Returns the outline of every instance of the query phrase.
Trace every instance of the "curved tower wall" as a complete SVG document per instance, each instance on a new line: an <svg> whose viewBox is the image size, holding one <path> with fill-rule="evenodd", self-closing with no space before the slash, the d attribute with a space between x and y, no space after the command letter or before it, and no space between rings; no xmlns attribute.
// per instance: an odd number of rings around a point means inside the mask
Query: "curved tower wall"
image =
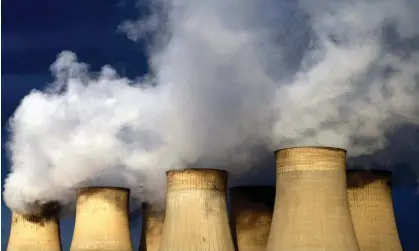
<svg viewBox="0 0 419 251"><path fill-rule="evenodd" d="M360 251L357 241L349 210L346 188L346 176L345 167L346 151L342 149L319 147L300 147L280 150L276 152L276 168L277 172L276 189L276 196L273 219L266 251L311 251L315 250L330 251Z"/></svg>
<svg viewBox="0 0 419 251"><path fill-rule="evenodd" d="M12 211L11 227L7 251L61 251L60 231L59 226L58 214L48 215L23 215Z"/></svg>
<svg viewBox="0 0 419 251"><path fill-rule="evenodd" d="M245 187L235 187L230 189L230 198L231 204L230 219L233 238L235 245L238 251L265 251L271 225L275 196L275 186L247 186Z"/></svg>
<svg viewBox="0 0 419 251"><path fill-rule="evenodd" d="M77 194L76 216L73 236L70 251L90 251L94 250L101 251L133 251L130 233L128 211L129 190L124 188L104 187L90 187L78 189Z"/></svg>
<svg viewBox="0 0 419 251"><path fill-rule="evenodd" d="M157 208L150 204L143 204L143 211L142 218L143 216L142 225L142 233L140 247L140 251L159 251L160 242L164 224L164 219L165 213L163 209Z"/></svg>
<svg viewBox="0 0 419 251"><path fill-rule="evenodd" d="M387 171L362 171L352 170L347 172L348 196L352 219L361 251L402 251L402 247L399 238L394 214L391 190L391 172Z"/></svg>
<svg viewBox="0 0 419 251"><path fill-rule="evenodd" d="M234 251L234 247L228 222L226 199L226 194L227 172L219 170L201 169L188 169L184 170L172 171L167 172L167 179L168 185L167 192L165 221L163 229L162 240L159 251Z"/></svg>

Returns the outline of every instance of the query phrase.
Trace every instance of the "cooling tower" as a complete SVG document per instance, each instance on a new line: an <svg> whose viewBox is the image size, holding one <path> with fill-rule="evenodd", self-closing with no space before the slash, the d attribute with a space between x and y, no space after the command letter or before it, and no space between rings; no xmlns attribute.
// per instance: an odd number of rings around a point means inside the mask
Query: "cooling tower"
<svg viewBox="0 0 419 251"><path fill-rule="evenodd" d="M276 195L273 218L267 247L267 251L358 251L359 249L349 210L346 188L346 176L345 167L346 151L342 149L321 147L300 147L280 150L276 152L276 164L277 176Z"/></svg>
<svg viewBox="0 0 419 251"><path fill-rule="evenodd" d="M397 229L394 215L390 184L391 178L391 172L387 171L358 171L352 170L347 172L348 196L349 204L355 231L361 251L402 251Z"/></svg>
<svg viewBox="0 0 419 251"><path fill-rule="evenodd" d="M97 251L133 251L130 234L128 212L129 190L124 188L99 187L79 188L77 194L76 216L73 237L70 250L73 251Z"/></svg>
<svg viewBox="0 0 419 251"><path fill-rule="evenodd" d="M248 187L235 187L230 189L230 199L231 203L230 216L231 227L234 243L238 251L265 251L271 225L275 196L275 186L250 186Z"/></svg>
<svg viewBox="0 0 419 251"><path fill-rule="evenodd" d="M161 246L159 251L234 251L234 247L228 222L226 202L226 190L227 174L225 171L204 169L188 169L184 170L167 172L167 179L168 185L167 192L165 221L163 230Z"/></svg>
<svg viewBox="0 0 419 251"><path fill-rule="evenodd" d="M159 249L161 238L164 222L164 210L149 204L143 204L143 213L142 218L143 216L142 227L142 234L140 246L140 251L158 251Z"/></svg>
<svg viewBox="0 0 419 251"><path fill-rule="evenodd" d="M61 251L60 234L58 215L58 210L54 210L40 215L23 215L12 211L11 227L7 251L11 251Z"/></svg>

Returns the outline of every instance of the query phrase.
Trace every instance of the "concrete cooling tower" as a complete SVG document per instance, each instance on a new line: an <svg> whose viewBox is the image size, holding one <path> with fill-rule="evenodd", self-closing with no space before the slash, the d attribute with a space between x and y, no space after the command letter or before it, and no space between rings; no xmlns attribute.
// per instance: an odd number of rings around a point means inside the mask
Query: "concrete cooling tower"
<svg viewBox="0 0 419 251"><path fill-rule="evenodd" d="M276 195L273 218L267 247L267 251L312 251L316 250L327 251L360 251L357 241L349 210L346 188L346 174L345 169L346 151L342 149L321 147L300 147L280 150L276 152L276 170L277 174L276 187Z"/></svg>
<svg viewBox="0 0 419 251"><path fill-rule="evenodd" d="M140 251L159 251L159 249L164 222L164 218L165 214L164 210L160 208L156 208L155 206L148 204L143 204L143 211L142 218L143 216L142 225L142 233L140 245Z"/></svg>
<svg viewBox="0 0 419 251"><path fill-rule="evenodd" d="M129 190L124 188L104 187L90 187L77 190L77 199L75 225L70 251L97 251L133 251L130 234L128 212L129 194Z"/></svg>
<svg viewBox="0 0 419 251"><path fill-rule="evenodd" d="M230 189L230 217L231 227L234 243L238 251L265 251L271 225L275 196L275 186L250 186L248 187L235 187Z"/></svg>
<svg viewBox="0 0 419 251"><path fill-rule="evenodd" d="M402 251L402 247L399 238L397 230L393 207L390 182L391 180L391 172L387 171L360 171L352 170L347 172L348 197L352 219L355 229L356 234L361 251Z"/></svg>
<svg viewBox="0 0 419 251"><path fill-rule="evenodd" d="M163 229L162 240L160 247L160 251L234 251L234 247L228 222L226 199L227 172L219 170L201 169L185 169L187 170L167 171L167 195L165 221Z"/></svg>
<svg viewBox="0 0 419 251"><path fill-rule="evenodd" d="M12 211L11 227L7 251L61 251L60 233L58 215L58 208L55 210L49 210L41 215L23 215Z"/></svg>

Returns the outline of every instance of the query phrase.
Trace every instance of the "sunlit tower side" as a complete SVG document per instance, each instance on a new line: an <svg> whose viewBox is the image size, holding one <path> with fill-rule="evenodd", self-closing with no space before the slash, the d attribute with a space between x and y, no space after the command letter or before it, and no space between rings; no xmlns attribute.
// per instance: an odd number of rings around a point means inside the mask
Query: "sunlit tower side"
<svg viewBox="0 0 419 251"><path fill-rule="evenodd" d="M95 250L100 251L133 251L130 233L128 212L129 194L129 189L112 187L89 187L78 189L77 194L76 216L73 236L70 251L91 251Z"/></svg>
<svg viewBox="0 0 419 251"><path fill-rule="evenodd" d="M267 247L267 251L309 251L313 250L332 251L359 251L358 245L349 209L346 188L346 174L345 169L346 151L342 149L322 147L298 147L279 150L276 154L276 170L277 174L276 185L276 195L273 218Z"/></svg>
<svg viewBox="0 0 419 251"><path fill-rule="evenodd" d="M228 222L226 196L227 172L219 170L205 169L184 169L186 170L167 171L167 192L165 222L163 229L162 240L159 251L172 251L176 250L189 251L234 251L234 247Z"/></svg>

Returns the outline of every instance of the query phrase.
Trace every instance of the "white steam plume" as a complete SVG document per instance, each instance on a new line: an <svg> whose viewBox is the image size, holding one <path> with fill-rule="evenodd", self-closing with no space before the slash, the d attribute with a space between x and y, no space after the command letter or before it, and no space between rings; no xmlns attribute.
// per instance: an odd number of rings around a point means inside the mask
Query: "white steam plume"
<svg viewBox="0 0 419 251"><path fill-rule="evenodd" d="M99 74L89 73L87 66L77 61L76 55L70 52L62 52L50 69L57 80L44 91L34 91L25 97L10 122L12 137L9 143L12 163L12 172L7 179L4 192L6 203L15 210L23 212L35 212L44 202L53 201L69 204L74 201L75 188L86 185L109 185L129 187L134 199L155 202L164 200L165 170L190 166L225 168L233 175L242 173L258 163L261 152L292 145L325 145L347 148L350 155L372 153L386 147L386 134L403 125L419 123L418 81L419 65L419 53L411 49L407 55L403 43L419 35L416 1L371 0L367 1L331 1L222 0L206 1L178 0L154 1L151 17L134 22L126 22L121 27L132 39L151 38L149 64L152 71L139 82L120 77L110 66L105 66ZM396 43L390 44L386 38L391 30Z"/></svg>

